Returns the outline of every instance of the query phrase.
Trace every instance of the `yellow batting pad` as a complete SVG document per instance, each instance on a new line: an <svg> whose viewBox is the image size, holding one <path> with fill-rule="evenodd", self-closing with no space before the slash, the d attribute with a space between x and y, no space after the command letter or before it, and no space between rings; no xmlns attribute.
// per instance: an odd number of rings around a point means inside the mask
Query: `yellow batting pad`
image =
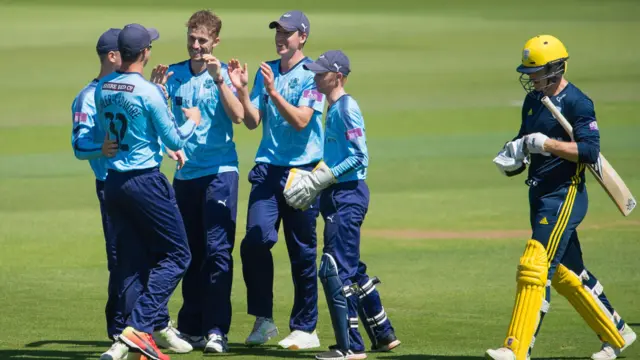
<svg viewBox="0 0 640 360"><path fill-rule="evenodd" d="M528 240L524 254L520 259L520 263L517 274L517 292L511 321L504 346L512 350L516 356L516 360L526 360L527 354L537 326L540 312L545 295L545 286L547 282L548 267L547 262L547 254L543 245L539 242L535 240Z"/></svg>
<svg viewBox="0 0 640 360"><path fill-rule="evenodd" d="M559 264L555 275L552 280L553 287L563 296L567 299L594 332L604 341L619 348L623 347L625 342L613 321L613 316L601 303L597 295L590 291L582 282L579 276L561 264Z"/></svg>

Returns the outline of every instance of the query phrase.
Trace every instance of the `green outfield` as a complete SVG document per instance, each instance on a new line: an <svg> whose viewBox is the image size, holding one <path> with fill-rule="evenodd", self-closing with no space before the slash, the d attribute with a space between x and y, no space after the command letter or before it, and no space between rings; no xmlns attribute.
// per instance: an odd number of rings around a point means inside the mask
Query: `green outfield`
<svg viewBox="0 0 640 360"><path fill-rule="evenodd" d="M359 102L365 117L370 155L369 181L371 202L362 240L362 256L372 275L380 276L382 300L403 345L392 353L370 354L370 358L408 360L482 359L485 349L501 345L508 327L515 291L515 270L529 235L527 188L523 176L507 179L490 162L504 143L517 133L524 94L515 71L525 40L543 32L560 37L570 52L568 78L594 99L602 137L602 152L640 198L640 67L637 36L640 32L640 2L619 0L541 1L536 2L453 0L342 1L261 3L256 0L233 2L115 0L94 5L80 0L0 1L0 235L0 359L95 359L110 346L105 333L104 309L107 276L105 250L93 178L88 163L74 159L71 147L71 103L77 92L99 72L94 42L105 29L135 22L159 28L161 34L148 67L187 59L184 24L192 12L209 6L223 18L221 43L214 54L226 61L233 56L248 64L252 78L260 61L276 58L273 34L266 24L296 6L308 14L312 29L305 53L314 59L325 50L339 48L350 56L353 71L347 89ZM640 251L640 209L624 219L594 179L588 174L590 210L580 232L586 265L604 284L606 293L622 316L640 330L640 275L637 268ZM241 181L233 292L233 321L230 337L232 358L311 358L315 352L280 351L274 338L267 347L248 349L241 346L254 321L247 313L239 250L244 231L249 186L246 180L262 133L237 126L234 131L240 160ZM536 344L534 359L586 359L600 347L597 339L574 310L554 291L551 309ZM285 245L276 244L275 319L282 337L286 335L293 296ZM334 342L326 304L321 293L318 331L324 348ZM178 290L170 302L171 317L176 317L182 299ZM629 359L640 359L640 343L623 353ZM162 169L172 178L174 162L166 159ZM199 359L203 354L172 355L174 359Z"/></svg>

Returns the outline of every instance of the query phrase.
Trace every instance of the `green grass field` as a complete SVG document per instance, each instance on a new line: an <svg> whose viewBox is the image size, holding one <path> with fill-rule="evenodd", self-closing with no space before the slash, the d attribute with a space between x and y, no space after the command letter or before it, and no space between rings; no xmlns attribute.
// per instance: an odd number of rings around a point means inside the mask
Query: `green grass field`
<svg viewBox="0 0 640 360"><path fill-rule="evenodd" d="M520 105L524 96L515 71L524 41L542 32L557 36L567 45L571 57L567 77L594 99L602 136L602 151L634 192L640 197L640 123L640 70L637 47L640 24L640 2L630 0L533 2L453 0L343 1L259 3L255 0L234 3L193 1L137 0L135 7L122 0L114 0L95 5L80 0L0 1L0 101L3 113L0 122L0 359L96 359L108 347L103 316L107 276L105 251L92 174L87 163L75 160L71 147L70 105L75 94L99 72L94 43L103 30L135 21L158 28L161 34L149 65L178 62L187 58L184 24L193 11L210 6L223 18L222 41L215 54L225 61L233 56L249 63L252 77L260 61L276 58L269 21L298 6L308 14L312 27L306 54L314 58L327 49L340 48L350 56L353 68L348 90L359 102L365 117L370 153L369 184L372 195L362 243L362 256L372 275L380 276L383 301L403 345L391 354L370 354L370 358L408 360L481 359L486 348L502 345L514 303L516 266L528 236L528 200L524 177L506 179L490 161L505 141L516 133L520 120ZM627 322L640 325L640 274L637 270L640 232L639 210L624 219L589 174L590 210L580 232L586 264L601 280L611 301ZM551 311L536 344L535 359L586 359L599 348L598 340L566 301L554 292ZM240 346L254 322L246 313L245 289L236 245L230 356L239 359L294 357L310 359L315 352L278 351L275 338L264 348L248 349ZM241 163L237 245L243 237L249 186L245 176L251 167L261 132L237 126L235 136ZM285 245L276 245L275 319L283 337L286 333L292 300L292 286ZM325 301L321 294L319 332L324 347L334 342ZM176 317L182 299L178 290L170 302L171 316ZM640 343L624 352L626 359L640 359ZM162 169L172 178L173 161L166 160ZM199 359L201 352L171 358Z"/></svg>

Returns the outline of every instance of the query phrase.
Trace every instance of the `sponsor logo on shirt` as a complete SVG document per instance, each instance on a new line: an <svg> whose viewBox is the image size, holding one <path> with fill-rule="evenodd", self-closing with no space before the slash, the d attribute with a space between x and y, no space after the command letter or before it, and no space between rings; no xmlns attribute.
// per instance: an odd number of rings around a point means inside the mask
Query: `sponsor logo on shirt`
<svg viewBox="0 0 640 360"><path fill-rule="evenodd" d="M102 90L120 91L133 92L135 85L123 83L107 82L105 82L102 87Z"/></svg>
<svg viewBox="0 0 640 360"><path fill-rule="evenodd" d="M363 132L362 128L356 128L348 130L347 129L346 136L347 140L353 140L359 137L361 137L363 136Z"/></svg>

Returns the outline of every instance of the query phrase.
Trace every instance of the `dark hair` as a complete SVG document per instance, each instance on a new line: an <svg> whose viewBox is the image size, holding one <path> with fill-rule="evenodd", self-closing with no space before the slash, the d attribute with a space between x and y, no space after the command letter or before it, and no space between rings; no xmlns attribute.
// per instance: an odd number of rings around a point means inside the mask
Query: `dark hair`
<svg viewBox="0 0 640 360"><path fill-rule="evenodd" d="M200 27L204 27L208 29L209 35L215 38L220 34L222 23L221 19L215 14L209 10L201 10L194 13L190 18L186 24L188 29L196 29Z"/></svg>
<svg viewBox="0 0 640 360"><path fill-rule="evenodd" d="M134 54L127 52L121 52L121 61L123 62L132 63L137 61L140 60L141 56L143 56L144 50L143 50L135 54Z"/></svg>

